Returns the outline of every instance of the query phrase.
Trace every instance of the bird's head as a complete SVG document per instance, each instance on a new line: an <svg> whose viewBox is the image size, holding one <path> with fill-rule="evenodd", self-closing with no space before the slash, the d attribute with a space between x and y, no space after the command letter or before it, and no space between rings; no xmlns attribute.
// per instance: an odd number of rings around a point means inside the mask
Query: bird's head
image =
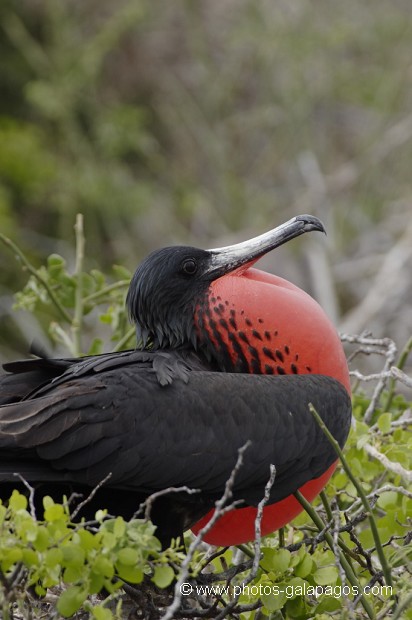
<svg viewBox="0 0 412 620"><path fill-rule="evenodd" d="M214 295L215 285L224 283L229 276L242 276L262 256L271 250L304 233L315 230L324 232L324 227L318 219L309 215L300 215L272 230L250 240L222 248L206 250L183 246L168 247L152 252L138 267L132 279L127 297L127 304L130 317L135 324L139 346L158 348L168 347L175 348L186 345L190 345L197 349L200 345L204 346L202 335L202 326Z"/></svg>

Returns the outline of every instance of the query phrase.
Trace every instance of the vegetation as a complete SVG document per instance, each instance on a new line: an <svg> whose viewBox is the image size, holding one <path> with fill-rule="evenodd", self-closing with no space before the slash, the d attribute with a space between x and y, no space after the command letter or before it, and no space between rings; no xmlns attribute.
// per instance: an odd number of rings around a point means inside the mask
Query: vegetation
<svg viewBox="0 0 412 620"><path fill-rule="evenodd" d="M372 0L339 2L318 0L315 6L306 0L209 2L142 0L54 2L50 0L3 0L0 4L0 231L14 239L36 265L52 252L63 253L71 266L74 259L68 240L77 211L84 214L89 239L89 266L107 271L114 262L132 269L149 250L178 241L208 247L226 243L228 235L258 233L298 213L310 212L324 220L330 242L315 251L311 244L296 244L293 265L286 248L268 266L315 293L337 325L359 303L378 278L382 264L404 236L404 257L389 268L392 295L375 295L368 313L351 320L349 331L359 332L366 328L381 336L389 334L401 345L410 334L408 270L410 266L410 166L412 143L410 49L412 18L408 2ZM8 297L24 280L12 267L6 253L0 252L0 347L3 360L28 351L26 329L18 314L8 313ZM322 269L322 282L315 276Z"/></svg>
<svg viewBox="0 0 412 620"><path fill-rule="evenodd" d="M339 468L314 508L302 501L307 511L281 532L261 540L257 521L257 537L254 544L211 552L201 545L201 539L187 538L187 554L175 547L162 553L152 525L141 516L129 523L106 515L103 506L92 523L72 523L72 516L76 509L67 498L58 505L46 496L44 500L44 520L37 520L32 503L16 491L0 508L0 602L4 619L41 618L43 614L104 620L127 618L125 609L136 609L146 617L235 617L246 620L266 617L296 619L339 617L376 619L391 613L393 618L412 618L410 605L412 492L410 416L411 404L398 392L395 377L406 377L401 370L412 347L412 339L401 356L396 373L387 372L394 360L395 348L392 341L346 336L357 345L353 355L377 353L384 361L382 371L375 376L378 382L372 396L366 396L358 384L354 397L355 426L352 431ZM83 272L84 243L82 219L79 215L76 224L77 261L74 273L68 271L64 258L55 254L48 258L46 265L36 270L16 246L10 245L25 269L31 274L24 289L16 295L16 304L33 312L46 314L51 322L51 336L65 346L69 355L101 350L102 342L96 338L84 347L89 335L85 327L88 316L100 317L116 347L125 345L132 338L124 316L124 297L129 275L121 271L118 282L108 282L100 271ZM355 371L356 380L362 383L366 378ZM133 591L125 582L136 585Z"/></svg>
<svg viewBox="0 0 412 620"><path fill-rule="evenodd" d="M46 502L45 518L39 522L26 498L17 494L0 506L0 613L5 619L74 617L104 619L134 617L238 617L242 620L328 618L412 618L410 589L411 557L411 407L410 376L412 223L410 216L410 163L412 154L411 83L412 15L409 2L302 0L209 2L142 0L56 2L52 0L2 0L0 10L0 361L26 356L32 339L56 355L79 355L132 346L134 339L123 306L131 271L140 258L155 247L178 242L214 247L242 231L243 239L304 211L324 219L330 243L315 246L307 240L297 246L276 254L276 264L263 264L312 292L343 331L354 374L354 425L341 464L321 498L283 531L240 549L209 550L188 536L185 554L176 547L162 554L150 524L142 518L128 524L99 512L94 523L72 523L73 504ZM180 597L174 584L189 583L193 590ZM125 594L123 578L136 587ZM366 329L380 336L377 340L361 332ZM71 242L74 221L76 244Z"/></svg>

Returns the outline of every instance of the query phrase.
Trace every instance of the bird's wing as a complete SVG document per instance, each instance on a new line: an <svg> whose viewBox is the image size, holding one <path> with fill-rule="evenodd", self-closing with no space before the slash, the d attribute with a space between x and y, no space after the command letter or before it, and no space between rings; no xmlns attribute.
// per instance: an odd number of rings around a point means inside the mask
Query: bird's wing
<svg viewBox="0 0 412 620"><path fill-rule="evenodd" d="M152 360L132 362L128 355L122 365L119 357L104 360L99 356L98 360L80 362L21 402L0 407L0 480L12 466L18 471L19 463L30 461L32 471L24 470L29 481L35 481L37 465L42 471L43 481L45 466L50 467L51 477L94 486L111 472L110 486L137 491L152 492L172 486L199 487L206 496L218 497L236 462L237 450L248 441L252 442L244 456L244 464L238 473L234 489L236 496L253 505L261 499L271 462L277 467L277 473L271 496L273 502L285 497L309 479L319 476L336 458L334 451L310 414L308 404L313 404L336 439L343 445L349 431L351 408L346 390L334 379L313 375L276 377L190 371L169 359L167 363L172 379L161 386Z"/></svg>
<svg viewBox="0 0 412 620"><path fill-rule="evenodd" d="M166 385L176 378L187 380L187 371L196 367L200 369L204 367L196 355L182 348L181 351L165 352L155 352L134 350L90 356L79 358L65 358L61 359L45 358L26 359L2 364L6 373L0 376L0 406L31 398L39 394L43 388L46 392L51 386L55 387L66 382L69 377L78 377L86 375L99 373L106 369L113 369L117 367L124 367L132 364L142 368L152 368L155 372L160 385Z"/></svg>

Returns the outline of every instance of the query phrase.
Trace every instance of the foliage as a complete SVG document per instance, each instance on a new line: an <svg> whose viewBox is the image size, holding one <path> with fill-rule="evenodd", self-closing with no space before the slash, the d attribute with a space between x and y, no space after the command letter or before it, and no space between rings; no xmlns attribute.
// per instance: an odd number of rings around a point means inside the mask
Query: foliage
<svg viewBox="0 0 412 620"><path fill-rule="evenodd" d="M87 318L92 327L97 315L99 322L109 327L111 341L116 342L119 349L132 341L133 331L129 326L125 310L125 296L131 276L130 272L123 267L116 265L111 268L115 281L109 282L106 276L98 269L92 269L88 272L83 271L83 217L79 215L76 222L77 248L77 257L75 273L71 273L64 258L56 253L48 256L46 264L37 269L32 265L18 247L0 233L0 240L10 247L24 267L31 275L22 290L15 295L14 309L28 311L41 316L54 344L62 344L73 356L101 353L103 342L101 337L94 336L86 349L83 343L88 331Z"/></svg>
<svg viewBox="0 0 412 620"><path fill-rule="evenodd" d="M168 617L191 617L198 612L200 617L236 617L242 620L257 620L265 617L304 620L334 617L378 618L392 613L394 618L412 618L412 612L408 608L412 562L411 546L412 494L411 486L412 442L409 431L411 402L394 389L395 381L386 375L387 392L374 392L372 397L357 387L353 402L355 422L337 471L317 502L282 531L240 549L217 550L212 556L193 540L186 557L172 549L161 553L150 522L104 519L104 505L96 516L96 522L72 524L66 502L58 504L44 497L44 521L35 520L25 497L14 491L8 504L0 505L0 596L4 618L11 617L17 607L16 618L41 617L49 592L58 592L56 608L60 616L67 617L78 611L98 620L124 617L120 603L139 609L142 614L153 613L153 605L157 606L157 617L175 603L178 610ZM109 282L101 271L83 271L84 245L82 219L78 217L76 227L77 259L75 272L69 270L63 256L51 255L44 266L36 270L18 248L4 237L30 276L26 286L16 296L17 307L36 313L45 313L54 323L52 336L67 347L69 353L84 352L83 341L87 316L99 313L102 322L109 322L111 338L117 342L116 347L130 339L124 314L124 296L130 274L118 269L119 282ZM119 589L123 579L139 589L151 582L150 597L126 599ZM188 588L183 592L172 591L174 578ZM399 359L402 367L412 346L411 341ZM371 402L374 406L369 423L365 422ZM369 341L363 351L369 356L373 351ZM93 339L91 349L100 350L100 342ZM355 342L358 354L364 339L358 338ZM382 355L382 342L377 340L376 352ZM32 587L40 600L34 601L28 586ZM106 599L102 597L102 588L111 595ZM194 612L185 611L189 602Z"/></svg>
<svg viewBox="0 0 412 620"><path fill-rule="evenodd" d="M407 1L351 0L341 3L318 0L316 11L308 0L209 2L142 0L54 2L50 0L2 0L0 7L0 230L18 241L31 260L43 258L66 239L77 211L84 213L95 263L106 272L113 261L131 267L153 247L179 240L207 247L237 230L260 230L299 212L312 212L326 221L333 249L325 250L325 262L337 270L324 298L335 297L332 308L343 314L361 301L382 259L404 231L410 208L411 117L410 50L412 19ZM400 305L391 313L377 312L379 321L391 322L391 329L380 330L406 340L409 318L400 313L409 288L406 283L391 305L400 297ZM0 295L8 295L16 286L4 255L0 254ZM8 356L21 347L9 322L3 321L0 338L7 332ZM291 276L291 269L285 260L285 277Z"/></svg>
<svg viewBox="0 0 412 620"><path fill-rule="evenodd" d="M59 597L56 606L57 611L64 617L70 617L84 605L94 619L101 620L110 620L114 614L103 604L95 605L85 604L87 597L105 590L112 594L119 590L124 581L139 585L147 575L156 586L163 588L168 586L174 577L174 571L167 562L179 562L180 554L172 549L160 554L160 543L155 537L154 527L150 522L136 519L126 523L122 517L106 519L104 511L99 511L93 523L72 524L67 504L57 504L48 496L43 497L44 521L37 521L34 511L28 512L28 498L14 490L6 506L0 503L0 553L1 602L2 616L5 620L11 617L9 607L12 601L23 607L29 587L39 597L46 595L47 590L63 583L67 586Z"/></svg>

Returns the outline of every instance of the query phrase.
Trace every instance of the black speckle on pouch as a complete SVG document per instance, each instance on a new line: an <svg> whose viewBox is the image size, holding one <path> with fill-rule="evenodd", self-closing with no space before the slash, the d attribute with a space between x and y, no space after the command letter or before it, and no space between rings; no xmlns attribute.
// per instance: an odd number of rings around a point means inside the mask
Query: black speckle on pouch
<svg viewBox="0 0 412 620"><path fill-rule="evenodd" d="M275 357L273 351L266 347L263 347L263 353L269 358L274 361L275 361Z"/></svg>
<svg viewBox="0 0 412 620"><path fill-rule="evenodd" d="M222 327L228 331L229 331L229 329L227 321L223 318L222 317L219 321L219 323Z"/></svg>
<svg viewBox="0 0 412 620"><path fill-rule="evenodd" d="M282 362L284 362L284 357L282 352L278 349L276 349L275 353L277 358Z"/></svg>
<svg viewBox="0 0 412 620"><path fill-rule="evenodd" d="M263 340L261 335L260 334L257 330L253 330L252 333L253 337L257 339L262 341Z"/></svg>
<svg viewBox="0 0 412 620"><path fill-rule="evenodd" d="M249 344L249 341L246 335L243 331L239 331L238 333L238 337L243 341L248 344Z"/></svg>

